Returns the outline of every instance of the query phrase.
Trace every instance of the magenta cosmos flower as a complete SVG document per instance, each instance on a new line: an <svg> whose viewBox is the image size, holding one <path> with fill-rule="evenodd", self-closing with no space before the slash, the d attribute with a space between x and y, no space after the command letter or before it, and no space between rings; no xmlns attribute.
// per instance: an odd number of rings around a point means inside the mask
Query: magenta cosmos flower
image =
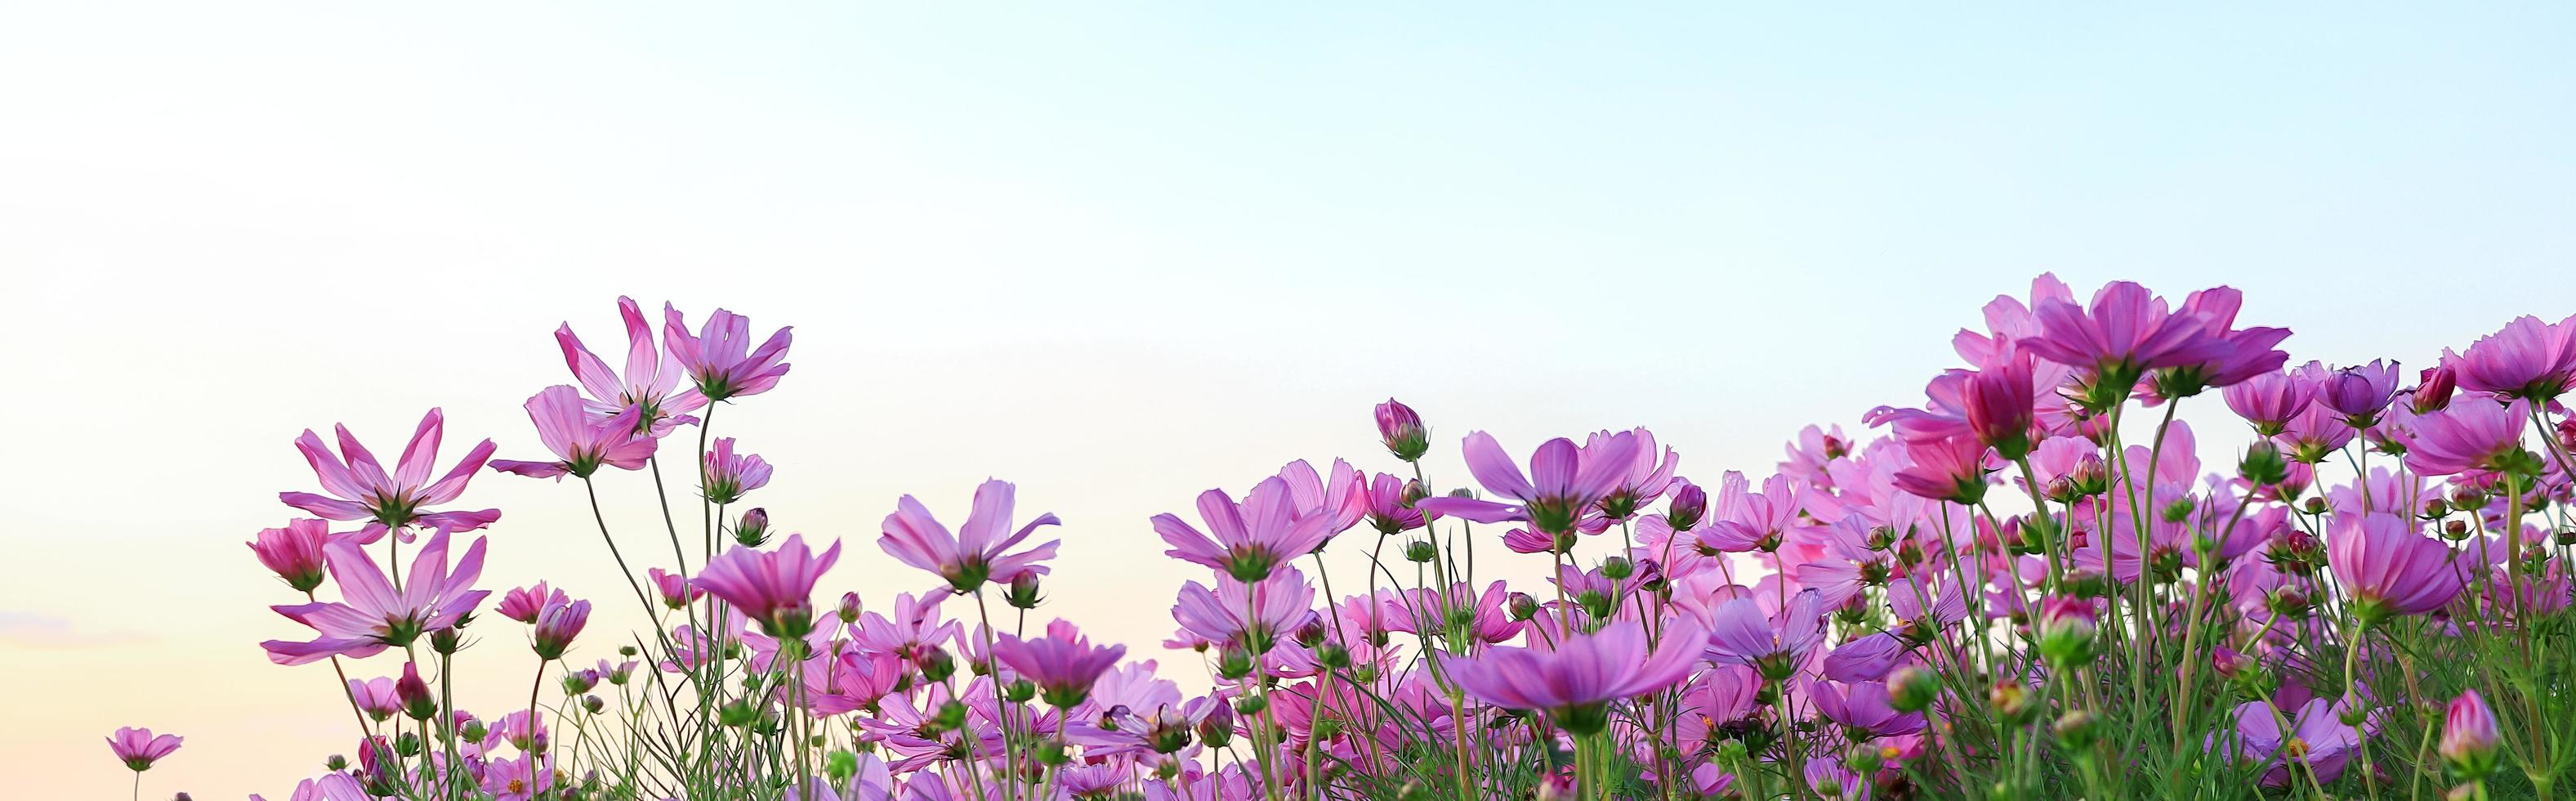
<svg viewBox="0 0 2576 801"><path fill-rule="evenodd" d="M989 480L978 487L967 519L954 536L911 495L900 496L897 510L883 520L880 548L908 565L938 574L960 593L972 593L988 581L1013 581L1024 575L1044 575L1048 569L1040 562L1054 557L1060 541L1051 540L1019 553L1009 553L1041 526L1061 524L1054 514L1045 512L1017 530L1010 529L1015 503L1015 485L999 480Z"/></svg>
<svg viewBox="0 0 2576 801"><path fill-rule="evenodd" d="M1612 436L1599 441L1596 452L1586 452L1567 438L1550 439L1533 452L1527 477L1493 437L1479 430L1464 438L1463 451L1470 473L1489 491L1514 503L1450 497L1426 498L1415 505L1423 511L1484 523L1527 521L1541 533L1558 536L1573 535L1583 511L1622 487L1637 464L1638 438Z"/></svg>
<svg viewBox="0 0 2576 801"><path fill-rule="evenodd" d="M119 729L106 739L113 753L131 770L139 772L147 770L157 761L173 753L181 746L183 738L177 735L164 734L156 736L147 728L124 727Z"/></svg>
<svg viewBox="0 0 2576 801"><path fill-rule="evenodd" d="M2463 585L2459 570L2451 564L2453 551L2439 540L2419 534L2407 521L2387 512L2362 515L2339 515L2329 533L2327 548L2328 565L2344 592L2351 596L2354 614L2366 625L2397 615L2417 615L2440 609L2457 595Z"/></svg>
<svg viewBox="0 0 2576 801"><path fill-rule="evenodd" d="M566 603L559 599L545 605L537 614L532 622L532 648L543 660L559 659L585 626L591 610L591 603L586 600L577 600Z"/></svg>
<svg viewBox="0 0 2576 801"><path fill-rule="evenodd" d="M1178 594L1172 613L1185 632L1204 642L1235 644L1256 655L1267 653L1284 633L1292 632L1319 617L1312 608L1315 592L1296 569L1282 567L1267 579L1247 583L1225 575L1217 576L1214 590L1195 581L1187 582Z"/></svg>
<svg viewBox="0 0 2576 801"><path fill-rule="evenodd" d="M482 781L483 791L492 795L496 801L528 801L546 794L553 784L553 771L538 764L540 757L533 755L524 755L518 758L497 758L485 763Z"/></svg>
<svg viewBox="0 0 2576 801"><path fill-rule="evenodd" d="M473 473L483 465L495 447L489 439L482 441L461 461L433 483L430 479L443 431L443 412L435 407L424 416L390 476L344 425L335 425L340 454L336 455L308 428L295 442L329 495L300 492L281 492L279 497L285 504L333 520L368 520L358 533L360 544L371 544L391 529L406 542L413 538L407 528L416 524L443 531L459 532L480 529L499 519L500 511L434 512L425 507L454 500L464 491Z"/></svg>
<svg viewBox="0 0 2576 801"><path fill-rule="evenodd" d="M2494 770L2499 742L2498 722L2491 708L2475 689L2464 692L2447 705L2438 753L2465 777L2481 779Z"/></svg>
<svg viewBox="0 0 2576 801"><path fill-rule="evenodd" d="M2450 368L2459 388L2501 397L2545 402L2564 393L2576 378L2576 316L2552 325L2528 315L2512 320L2504 328L2473 343L2463 354L2445 348L2441 365Z"/></svg>
<svg viewBox="0 0 2576 801"><path fill-rule="evenodd" d="M325 580L326 561L324 549L331 539L326 522L317 519L299 518L290 521L285 527L262 529L248 545L261 563L297 592L311 593Z"/></svg>
<svg viewBox="0 0 2576 801"><path fill-rule="evenodd" d="M541 442L560 459L553 462L493 460L492 469L530 477L559 478L567 474L586 479L604 465L630 470L642 467L653 454L657 440L639 427L641 408L631 406L610 417L592 415L573 386L557 385L544 389L525 402L525 409L538 430Z"/></svg>
<svg viewBox="0 0 2576 801"><path fill-rule="evenodd" d="M1973 505L1981 500L1988 487L1986 477L1994 468L1990 460L1988 447L1973 435L1955 435L1944 439L1904 442L1904 453L1912 463L1892 476L1895 486L1908 493L1924 498Z"/></svg>
<svg viewBox="0 0 2576 801"><path fill-rule="evenodd" d="M1375 407L1374 417L1382 442L1391 454L1406 462L1418 461L1428 450L1427 429L1418 414L1408 406L1391 398Z"/></svg>
<svg viewBox="0 0 2576 801"><path fill-rule="evenodd" d="M2522 428L2529 420L2528 407L2524 400L2502 405L2481 400L2454 404L2445 409L2415 418L2409 430L2399 434L2405 446L2405 464L2416 472L2430 477L2485 470L2539 469L2521 447Z"/></svg>
<svg viewBox="0 0 2576 801"><path fill-rule="evenodd" d="M993 647L993 657L1002 664L1037 685L1044 701L1063 710L1082 704L1095 682L1118 662L1125 652L1124 645L1095 646L1068 623L1059 619L1049 626L1046 637L1028 639L1002 634Z"/></svg>
<svg viewBox="0 0 2576 801"><path fill-rule="evenodd" d="M837 540L817 558L799 534L792 534L774 551L760 551L738 546L711 561L693 581L698 588L734 606L738 611L758 623L769 636L785 639L799 638L812 631L814 611L809 598L819 577L835 564L842 546Z"/></svg>
<svg viewBox="0 0 2576 801"><path fill-rule="evenodd" d="M2315 386L2295 373L2273 371L2257 375L2225 389L2222 397L2227 406L2250 424L2257 433L2267 437L2282 433L2287 424L2307 408L2314 398Z"/></svg>
<svg viewBox="0 0 2576 801"><path fill-rule="evenodd" d="M424 550L413 561L407 582L397 591L379 566L351 539L326 545L329 571L344 600L271 607L280 614L315 629L320 636L305 642L273 640L262 643L272 662L284 665L304 664L335 656L363 658L389 647L405 646L424 634L454 628L490 591L471 589L483 565L486 540L478 537L450 571L448 564L449 535L444 531L433 534Z"/></svg>
<svg viewBox="0 0 2576 801"><path fill-rule="evenodd" d="M696 385L696 391L709 402L764 393L789 371L790 365L782 361L791 342L792 327L782 327L754 349L749 318L719 309L709 316L697 334L691 335L680 313L666 303L663 340L671 359L679 363Z"/></svg>
<svg viewBox="0 0 2576 801"><path fill-rule="evenodd" d="M621 295L617 302L629 344L623 377L585 347L566 322L554 333L569 367L590 396L584 404L594 414L605 418L631 406L641 409L641 422L652 436L659 437L678 424L698 422L687 414L708 403L695 387L679 387L685 371L678 359L662 359L649 325L634 300Z"/></svg>
<svg viewBox="0 0 2576 801"><path fill-rule="evenodd" d="M1219 570L1241 582L1260 582L1287 561L1312 553L1335 534L1340 515L1300 509L1289 482L1274 476L1259 483L1240 504L1220 488L1204 491L1196 501L1201 518L1214 534L1213 539L1169 512L1152 517L1151 524L1171 548L1166 555Z"/></svg>
<svg viewBox="0 0 2576 801"><path fill-rule="evenodd" d="M725 506L737 501L746 493L766 485L774 470L761 456L750 454L735 454L733 437L716 438L713 448L705 455L702 467L702 493L709 502Z"/></svg>
<svg viewBox="0 0 2576 801"><path fill-rule="evenodd" d="M1503 708L1545 711L1554 723L1579 737L1598 733L1608 724L1608 705L1613 701L1668 689L1686 677L1699 662L1702 633L1686 618L1679 618L1665 635L1663 647L1652 649L1644 628L1635 621L1617 621L1594 633L1568 635L1551 647L1543 644L1531 647L1497 646L1474 658L1443 654L1439 663L1462 691L1482 702Z"/></svg>

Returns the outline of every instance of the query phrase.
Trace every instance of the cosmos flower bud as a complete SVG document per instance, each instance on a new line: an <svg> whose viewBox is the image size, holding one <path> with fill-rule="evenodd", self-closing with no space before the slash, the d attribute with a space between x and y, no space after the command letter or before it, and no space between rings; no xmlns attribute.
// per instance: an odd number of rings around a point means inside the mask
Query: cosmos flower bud
<svg viewBox="0 0 2576 801"><path fill-rule="evenodd" d="M1696 484L1684 484L1676 491L1668 505L1666 516L1667 522L1675 532L1686 532L1693 528L1705 515L1708 502L1707 492Z"/></svg>
<svg viewBox="0 0 2576 801"><path fill-rule="evenodd" d="M1237 714L1248 717L1257 716L1263 713L1268 707L1266 697L1261 695L1246 695L1235 699L1234 708Z"/></svg>
<svg viewBox="0 0 2576 801"><path fill-rule="evenodd" d="M2035 695L2027 687L2015 682L2006 681L1997 683L1990 688L1988 700L1991 707L2005 723L2016 726L2028 724L2038 715L2040 705Z"/></svg>
<svg viewBox="0 0 2576 801"><path fill-rule="evenodd" d="M457 730L464 741L474 743L482 743L490 734L490 730L483 721L469 719Z"/></svg>
<svg viewBox="0 0 2576 801"><path fill-rule="evenodd" d="M1025 703L1036 697L1038 693L1038 688L1036 684L1026 679L1017 679L1005 685L1005 697L1013 703Z"/></svg>
<svg viewBox="0 0 2576 801"><path fill-rule="evenodd" d="M1320 620L1314 620L1305 623L1295 630L1293 637L1299 646L1312 649L1324 641L1329 632Z"/></svg>
<svg viewBox="0 0 2576 801"><path fill-rule="evenodd" d="M758 548L766 543L770 522L764 508L753 508L743 513L734 529L735 541L746 547Z"/></svg>
<svg viewBox="0 0 2576 801"><path fill-rule="evenodd" d="M396 696L405 714L415 720L428 720L437 716L439 709L438 702L418 672L414 663L405 662L401 676L395 683Z"/></svg>
<svg viewBox="0 0 2576 801"><path fill-rule="evenodd" d="M394 739L393 744L394 751L399 755L405 757L417 756L420 752L421 746L421 740L417 735L411 732L403 732Z"/></svg>
<svg viewBox="0 0 2576 801"><path fill-rule="evenodd" d="M954 658L946 650L936 647L928 647L916 654L913 661L925 680L931 683L941 683L954 674L956 664Z"/></svg>
<svg viewBox="0 0 2576 801"><path fill-rule="evenodd" d="M1612 556L1605 559L1600 567L1601 573L1604 577L1615 581L1624 580L1635 574L1635 565L1625 557L1617 556Z"/></svg>
<svg viewBox="0 0 2576 801"><path fill-rule="evenodd" d="M605 706L604 699L596 695L585 695L582 699L583 708L591 714L598 714L604 710Z"/></svg>
<svg viewBox="0 0 2576 801"><path fill-rule="evenodd" d="M2446 709L2438 752L2464 779L2483 779L2496 768L2499 738L2498 724L2492 710L2477 691L2473 689L2465 691L2451 702Z"/></svg>
<svg viewBox="0 0 2576 801"><path fill-rule="evenodd" d="M1901 712L1920 712L1929 707L1938 695L1940 687L1938 676L1929 668L1918 664L1898 669L1889 676L1888 685L1891 706Z"/></svg>
<svg viewBox="0 0 2576 801"><path fill-rule="evenodd" d="M326 561L323 550L330 537L327 521L312 519L297 519L289 522L285 527L264 529L258 532L254 541L247 543L261 563L297 592L310 593L326 580Z"/></svg>
<svg viewBox="0 0 2576 801"><path fill-rule="evenodd" d="M2040 652L2054 664L2081 664L2090 660L2097 629L2094 601L2088 598L2055 596L2043 601L2035 632Z"/></svg>
<svg viewBox="0 0 2576 801"><path fill-rule="evenodd" d="M1416 563L1428 563L1437 557L1437 549L1435 545L1425 540L1415 540L1407 543L1404 553L1407 560Z"/></svg>
<svg viewBox="0 0 2576 801"><path fill-rule="evenodd" d="M967 722L968 710L964 704L955 700L948 700L940 706L929 722L938 731L954 731L963 727Z"/></svg>
<svg viewBox="0 0 2576 801"><path fill-rule="evenodd" d="M560 658L584 627L592 607L586 599L567 603L549 604L534 620L533 649L542 659L551 660Z"/></svg>
<svg viewBox="0 0 2576 801"><path fill-rule="evenodd" d="M1414 462L1428 452L1427 429L1418 414L1407 406L1391 398L1375 408L1376 423L1382 442L1391 454L1406 462Z"/></svg>
<svg viewBox="0 0 2576 801"><path fill-rule="evenodd" d="M1250 652L1236 645L1229 644L1220 653L1217 665L1219 675L1230 680L1237 679L1250 675L1254 665L1254 657Z"/></svg>
<svg viewBox="0 0 2576 801"><path fill-rule="evenodd" d="M1508 597L1507 610L1511 620L1515 622L1524 622L1534 617L1540 609L1540 605L1536 598L1526 593L1512 592Z"/></svg>
<svg viewBox="0 0 2576 801"><path fill-rule="evenodd" d="M834 785L846 784L850 778L856 775L859 769L859 765L856 753L848 750L834 750L825 757L824 773Z"/></svg>
<svg viewBox="0 0 2576 801"><path fill-rule="evenodd" d="M1038 576L1033 572L1025 572L1013 578L1005 595L1006 601L1011 607L1025 610L1037 608L1043 601Z"/></svg>
<svg viewBox="0 0 2576 801"><path fill-rule="evenodd" d="M2061 745L2071 751L2079 752L2091 747L2099 732L2099 719L2087 711L2077 709L2063 714L2051 726L2052 733Z"/></svg>
<svg viewBox="0 0 2576 801"><path fill-rule="evenodd" d="M2411 399L2412 408L2418 415L2431 413L2447 408L2456 389L2456 376L2448 365L2443 365L2421 370L2419 384L2413 392Z"/></svg>
<svg viewBox="0 0 2576 801"><path fill-rule="evenodd" d="M566 696L577 696L588 692L597 686L601 678L600 672L594 669L568 670L562 677L561 682Z"/></svg>
<svg viewBox="0 0 2576 801"><path fill-rule="evenodd" d="M1209 705L1208 714L1196 725L1196 734L1210 749L1221 749L1230 743L1234 728L1234 712L1230 706L1222 703L1213 703Z"/></svg>
<svg viewBox="0 0 2576 801"><path fill-rule="evenodd" d="M334 754L327 757L325 761L326 770L336 773L348 770L348 760L344 755Z"/></svg>
<svg viewBox="0 0 2576 801"><path fill-rule="evenodd" d="M2289 461L2280 449L2268 439L2252 445L2239 463L2239 476L2250 484L2260 487L2278 485L2289 478Z"/></svg>

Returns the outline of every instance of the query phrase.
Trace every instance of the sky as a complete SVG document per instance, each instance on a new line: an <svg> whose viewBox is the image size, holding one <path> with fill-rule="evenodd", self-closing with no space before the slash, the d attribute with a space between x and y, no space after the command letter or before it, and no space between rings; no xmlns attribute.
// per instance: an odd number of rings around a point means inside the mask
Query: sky
<svg viewBox="0 0 2576 801"><path fill-rule="evenodd" d="M487 436L507 459L543 456L519 403L568 375L549 335L562 322L612 350L618 295L794 327L793 371L777 390L722 409L715 428L780 466L756 499L783 528L847 546L824 591L858 590L875 607L930 583L877 551L878 521L908 492L954 523L979 481L1015 481L1023 517L1054 510L1065 542L1046 608L1190 681L1199 663L1160 646L1175 588L1205 572L1165 558L1145 521L1214 486L1240 490L1293 458L1397 468L1375 445L1369 406L1393 395L1420 409L1434 429L1433 482L1457 484L1456 438L1483 429L1522 453L1546 437L1644 425L1680 450L1685 475L1767 471L1797 429L1919 399L1982 304L2052 270L2080 290L2129 278L2172 295L2223 283L2247 292L2243 323L2288 326L2295 360L2428 362L2519 315L2576 313L2576 84L2567 5L2228 4L2137 9L2068 6L1305 4L1290 6L846 4L203 4L39 3L0 8L0 315L14 457L0 460L0 542L14 558L0 592L0 771L28 797L110 798L130 781L97 738L124 724L186 734L186 748L146 776L147 794L276 798L355 741L328 667L268 665L256 643L303 630L261 607L295 600L239 543L292 515L274 493L317 486L290 441L342 421L380 453L395 451L426 408L447 412L447 461ZM576 486L485 473L457 506L499 509L484 587L548 580L601 606L593 633L636 622ZM533 667L507 623L491 626L460 669L468 709L508 703ZM649 476L619 472L601 479L611 527L628 543L658 536Z"/></svg>

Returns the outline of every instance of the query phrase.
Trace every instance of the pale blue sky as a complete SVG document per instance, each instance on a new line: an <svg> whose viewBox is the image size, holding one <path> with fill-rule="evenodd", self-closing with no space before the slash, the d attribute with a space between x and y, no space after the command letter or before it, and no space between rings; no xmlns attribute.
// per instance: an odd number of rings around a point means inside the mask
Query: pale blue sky
<svg viewBox="0 0 2576 801"><path fill-rule="evenodd" d="M723 412L718 427L782 465L763 501L793 529L850 540L853 558L828 589L862 589L874 604L923 583L874 551L875 523L904 491L951 515L987 474L1018 481L1025 512L1060 512L1067 542L1053 611L1153 653L1173 587L1199 572L1162 558L1142 521L1212 486L1241 487L1290 458L1346 455L1388 470L1368 439L1367 405L1397 394L1430 416L1451 478L1456 436L1483 427L1523 452L1542 437L1644 424L1682 449L1686 474L1766 470L1797 427L1916 399L1984 300L2053 269L2081 288L2130 277L2172 294L2224 282L2247 290L2246 322L2290 326L2297 359L2424 361L2519 314L2576 312L2576 88L2570 7L2277 4L2160 9L1450 5L1221 9L1193 6L456 5L423 10L341 5L52 3L0 9L0 311L22 335L1 345L22 458L0 463L2 538L41 570L0 584L0 684L53 688L0 730L0 772L69 798L115 792L124 778L92 738L119 725L150 724L192 736L154 785L210 798L282 791L345 742L324 675L266 666L252 642L294 632L259 606L283 600L236 543L287 515L272 493L311 485L288 440L341 419L386 451L428 405L448 408L451 453L486 435L521 459L537 447L517 403L565 375L547 335L559 320L606 340L617 293L797 325L796 370L777 393ZM503 509L488 584L554 577L622 626L615 579L570 487L487 475L466 500ZM512 645L495 633L489 687L519 686ZM642 487L621 475L611 519L643 524Z"/></svg>

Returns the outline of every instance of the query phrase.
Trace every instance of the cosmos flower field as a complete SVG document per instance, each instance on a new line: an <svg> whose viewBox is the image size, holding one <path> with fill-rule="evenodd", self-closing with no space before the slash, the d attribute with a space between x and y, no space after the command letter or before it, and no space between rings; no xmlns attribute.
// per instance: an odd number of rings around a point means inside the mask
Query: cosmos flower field
<svg viewBox="0 0 2576 801"><path fill-rule="evenodd" d="M488 439L447 462L439 410L384 459L344 428L293 441L311 467L238 568L276 574L280 638L261 645L278 665L329 664L350 746L276 782L286 799L629 799L1301 801L1307 799L2557 799L2576 765L2569 510L2576 421L2558 401L2576 382L2576 320L2515 319L2427 365L2294 361L2287 329L2239 324L2239 293L2223 286L2171 298L2123 281L2084 293L2047 276L1988 304L1920 397L1793 433L1776 467L1683 469L1680 448L1642 428L1512 443L1391 400L1352 420L1348 456L1228 477L1140 522L1205 577L1175 588L1168 641L1110 644L1044 612L1057 517L1016 505L1011 482L985 482L967 508L930 508L904 495L874 531L788 530L759 505L773 468L718 419L762 414L761 395L789 390L790 333L720 309L695 324L666 304L659 325L622 297L623 360L603 360L567 324L555 337L573 381L534 392L524 406L546 452L498 455ZM622 570L629 593L573 599L538 576L484 576L493 511L471 503L474 484L545 480L599 521L597 556ZM527 697L457 697L453 655L465 647L525 650ZM630 470L661 487L660 527L611 530L592 483ZM139 800L153 792L155 763L188 758L180 736L129 727L107 737ZM836 582L836 565L885 559L918 570L918 591L865 597ZM587 626L593 608L631 603L662 626L632 633ZM2220 404L2242 425L2194 432L2176 408ZM1507 561L1549 568L1547 583L1513 585L1477 573ZM1453 447L1469 475L1428 475L1423 456ZM1367 554L1365 574L1327 572L1325 552ZM1165 678L1156 666L1204 664L1213 686Z"/></svg>

